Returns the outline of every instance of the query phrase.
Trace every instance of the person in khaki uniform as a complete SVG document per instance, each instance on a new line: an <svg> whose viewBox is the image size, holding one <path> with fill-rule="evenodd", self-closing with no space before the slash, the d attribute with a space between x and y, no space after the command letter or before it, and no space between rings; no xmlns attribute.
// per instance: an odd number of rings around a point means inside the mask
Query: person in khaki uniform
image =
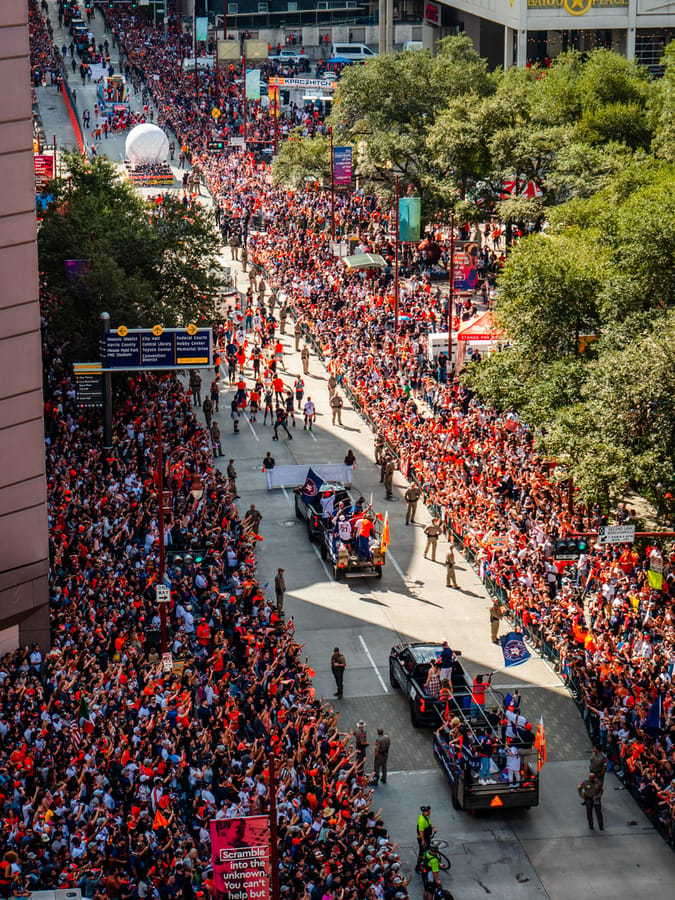
<svg viewBox="0 0 675 900"><path fill-rule="evenodd" d="M407 504L406 519L406 527L411 522L415 521L415 515L418 501L421 495L419 487L413 484L409 486L404 495Z"/></svg>
<svg viewBox="0 0 675 900"><path fill-rule="evenodd" d="M594 830L593 817L593 811L595 810L599 830L604 830L604 824L601 801L602 794L604 790L603 785L594 772L590 772L587 780L581 783L578 788L578 792L586 809L588 825L590 830Z"/></svg>
<svg viewBox="0 0 675 900"><path fill-rule="evenodd" d="M376 785L380 779L384 785L387 780L387 764L388 754L390 747L390 740L389 736L385 734L383 728L377 728L377 737L374 750L374 769L372 783Z"/></svg>
<svg viewBox="0 0 675 900"><path fill-rule="evenodd" d="M295 346L295 350L297 353L300 349L300 344L302 337L303 331L301 323L297 320L294 328Z"/></svg>
<svg viewBox="0 0 675 900"><path fill-rule="evenodd" d="M386 492L386 499L390 501L393 497L393 477L396 466L395 461L391 456L387 462L384 473L384 484Z"/></svg>
<svg viewBox="0 0 675 900"><path fill-rule="evenodd" d="M332 411L332 424L335 425L337 420L337 424L342 425L342 415L343 401L341 397L338 393L335 393L330 400L330 404Z"/></svg>
<svg viewBox="0 0 675 900"><path fill-rule="evenodd" d="M436 518L433 518L431 523L425 527L424 532L427 538L424 554L424 558L428 558L429 551L431 551L431 555L432 561L436 562L436 553L438 538L441 532L440 523L440 519Z"/></svg>
<svg viewBox="0 0 675 900"><path fill-rule="evenodd" d="M451 537L450 542L446 556L445 567L446 565L446 586L451 587L459 590L456 578L455 565L454 544Z"/></svg>
<svg viewBox="0 0 675 900"><path fill-rule="evenodd" d="M308 376L309 373L309 368L310 352L309 348L307 344L305 344L301 352L301 358L303 369L303 373Z"/></svg>
<svg viewBox="0 0 675 900"><path fill-rule="evenodd" d="M502 611L498 599L494 597L490 612L491 636L492 642L496 644L499 643L498 638L500 622L502 617Z"/></svg>
<svg viewBox="0 0 675 900"><path fill-rule="evenodd" d="M330 373L327 384L329 393L329 399L332 399L336 392L338 382L336 377L334 373Z"/></svg>

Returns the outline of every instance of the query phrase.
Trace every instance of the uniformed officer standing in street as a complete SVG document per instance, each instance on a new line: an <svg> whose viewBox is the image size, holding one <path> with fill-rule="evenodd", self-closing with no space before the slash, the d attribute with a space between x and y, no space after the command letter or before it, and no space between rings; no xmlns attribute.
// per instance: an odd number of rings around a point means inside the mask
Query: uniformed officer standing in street
<svg viewBox="0 0 675 900"><path fill-rule="evenodd" d="M343 695L344 672L346 667L346 661L344 656L340 651L339 647L335 647L331 659L331 668L336 684L337 689L334 695L339 699L342 699Z"/></svg>
<svg viewBox="0 0 675 900"><path fill-rule="evenodd" d="M385 444L384 436L379 432L375 435L374 442L374 456L376 465L382 466L383 453ZM380 481L383 482L383 474L381 474Z"/></svg>
<svg viewBox="0 0 675 900"><path fill-rule="evenodd" d="M593 754L590 760L590 772L594 774L600 783L604 785L604 778L607 767L607 760L601 749L598 745L595 744Z"/></svg>
<svg viewBox="0 0 675 900"><path fill-rule="evenodd" d="M418 485L412 484L407 489L404 496L407 504L406 519L406 527L411 522L415 522L415 515L418 501L421 495Z"/></svg>
<svg viewBox="0 0 675 900"><path fill-rule="evenodd" d="M445 564L446 568L446 586L459 590L456 578L455 565L454 543L452 537L450 537L448 551L447 551Z"/></svg>
<svg viewBox="0 0 675 900"><path fill-rule="evenodd" d="M388 754L390 747L390 740L389 736L385 734L383 728L377 728L377 738L374 750L374 770L372 783L376 785L381 778L383 785L387 780L387 764Z"/></svg>
<svg viewBox="0 0 675 900"><path fill-rule="evenodd" d="M343 400L339 393L335 392L330 400L330 404L332 411L332 424L335 425L337 419L337 424L342 425L342 416Z"/></svg>
<svg viewBox="0 0 675 900"><path fill-rule="evenodd" d="M395 460L390 456L385 467L384 478L384 483L386 494L386 499L390 501L393 497L393 479L395 468Z"/></svg>
<svg viewBox="0 0 675 900"><path fill-rule="evenodd" d="M301 358L303 369L303 373L308 376L309 373L309 368L310 352L309 348L307 344L305 344L301 352Z"/></svg>
<svg viewBox="0 0 675 900"><path fill-rule="evenodd" d="M499 643L498 638L500 622L502 617L502 612L501 607L497 598L494 598L490 611L491 638L493 643L495 644Z"/></svg>
<svg viewBox="0 0 675 900"><path fill-rule="evenodd" d="M578 792L586 809L588 825L590 830L594 830L593 819L593 810L595 810L599 830L604 830L604 824L602 811L601 798L604 788L594 772L590 772L587 780L581 783L578 788Z"/></svg>
<svg viewBox="0 0 675 900"><path fill-rule="evenodd" d="M424 558L428 558L429 551L431 551L431 557L434 562L436 561L436 553L438 538L441 532L440 525L440 519L436 518L433 518L431 523L425 527L424 532L427 538L424 554Z"/></svg>
<svg viewBox="0 0 675 900"><path fill-rule="evenodd" d="M303 334L303 330L301 322L298 319L295 324L294 332L295 342L295 350L297 353L300 349L300 344Z"/></svg>
<svg viewBox="0 0 675 900"><path fill-rule="evenodd" d="M279 568L274 579L275 595L277 608L280 614L283 614L284 596L286 589L284 574L285 570L283 568Z"/></svg>
<svg viewBox="0 0 675 900"><path fill-rule="evenodd" d="M353 734L354 734L357 761L356 759L357 771L361 774L363 774L367 749L369 745L367 738L366 723L362 720L358 722Z"/></svg>

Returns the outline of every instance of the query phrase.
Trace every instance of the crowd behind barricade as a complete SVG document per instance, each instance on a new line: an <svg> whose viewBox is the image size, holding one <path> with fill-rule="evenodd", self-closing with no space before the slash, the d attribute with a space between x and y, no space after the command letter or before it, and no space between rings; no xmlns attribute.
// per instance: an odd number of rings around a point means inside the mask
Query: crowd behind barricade
<svg viewBox="0 0 675 900"><path fill-rule="evenodd" d="M672 599L675 557L664 547L666 569L661 588L650 587L648 569L659 548L639 553L627 547L596 548L576 565L576 578L567 578L552 559L554 539L573 533L592 532L609 521L599 509L578 506L568 513L567 494L556 481L553 467L534 452L532 431L513 413L499 415L481 405L469 390L426 360L423 336L443 323L443 302L423 273L401 296L402 327L398 337L393 335L388 276L365 272L351 273L328 252L330 207L322 196L277 190L261 178L250 159L208 160L204 171L212 192L230 215L248 217L253 207L263 209L262 229L247 239L253 263L262 267L280 302L288 304L327 365L396 456L404 473L419 484L428 504L441 514L447 533L462 545L488 586L499 595L518 623L555 652L561 670L576 690L590 730L609 754L612 763L672 842L675 799L671 681L675 657ZM388 253L387 215L371 204L373 215L362 233L362 249ZM368 197L341 197L336 211L342 227L356 227ZM649 731L646 717L659 695L663 709L659 732Z"/></svg>
<svg viewBox="0 0 675 900"><path fill-rule="evenodd" d="M482 406L464 385L448 380L445 367L430 365L424 355L423 336L445 321L444 301L422 266L400 297L401 334L392 334L389 275L349 271L329 254L330 206L323 195L274 189L249 155L209 159L202 150L214 133L210 110L214 87L212 75L200 75L198 93L184 81L175 61L182 50L173 36L166 45L162 36L142 27L128 29L121 15L114 26L130 60L142 73L156 71L169 56L166 78L148 83L148 89L195 162L199 162L210 189L225 217L242 225L243 241L255 264L262 267L281 304L288 305L334 375L395 454L404 473L419 484L428 503L440 513L448 533L464 547L488 585L499 594L521 626L556 650L561 669L577 689L590 729L671 842L675 807L674 730L671 723L675 637L672 606L674 558L662 547L665 567L661 587L650 587L647 570L658 549L640 553L624 547L599 548L578 563L574 584L551 561L554 538L578 531L593 531L607 520L600 510L576 506L571 513L550 465L534 452L532 431L512 413L500 415ZM338 198L336 216L340 233L359 232L363 249L391 255L387 211L373 198L344 194ZM234 76L223 89L230 102L224 124L238 126L240 118ZM656 700L661 702L661 716L655 728L647 720ZM258 214L261 231L248 235L248 223Z"/></svg>
<svg viewBox="0 0 675 900"><path fill-rule="evenodd" d="M118 395L112 451L103 451L100 420L77 410L70 370L45 333L45 433L49 492L52 646L48 653L36 645L4 657L0 663L0 895L77 886L93 900L214 897L209 820L266 812L269 800L269 756L276 756L281 888L285 896L341 899L406 897L405 882L381 819L370 811L369 799L334 711L314 697L309 667L301 661L299 645L255 577L259 518L250 511L241 518L235 504L236 481L214 469L209 436L198 424L189 395L178 379L135 376ZM161 621L154 595L160 566L156 490L156 414L162 415L172 513L165 537L173 604L169 618L172 665L159 657ZM193 494L196 474L203 489Z"/></svg>
<svg viewBox="0 0 675 900"><path fill-rule="evenodd" d="M59 55L53 41L53 31L47 24L41 13L37 0L29 0L28 6L29 24L30 56L32 80L35 85L39 85L49 73L52 78L52 84L61 71Z"/></svg>

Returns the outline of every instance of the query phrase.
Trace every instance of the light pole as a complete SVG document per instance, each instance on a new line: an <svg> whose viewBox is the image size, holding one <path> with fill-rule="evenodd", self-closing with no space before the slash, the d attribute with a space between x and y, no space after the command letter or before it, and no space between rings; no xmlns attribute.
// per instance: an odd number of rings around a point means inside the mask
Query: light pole
<svg viewBox="0 0 675 900"><path fill-rule="evenodd" d="M394 333L397 334L398 330L399 308L399 230L400 226L399 217L399 175L396 173L395 180L395 233L394 237L395 243L395 259L394 282Z"/></svg>
<svg viewBox="0 0 675 900"><path fill-rule="evenodd" d="M454 301L454 273L455 243L454 237L455 221L454 211L451 215L450 242L449 279L448 314L448 363L452 372L453 367L452 360L453 338L453 323Z"/></svg>
<svg viewBox="0 0 675 900"><path fill-rule="evenodd" d="M165 492L164 487L165 479L164 475L162 423L161 413L157 412L157 468L156 477L158 496L158 519L159 563L158 586L163 586L166 572L165 532L165 515L171 515L172 505L172 490ZM161 651L162 655L167 652L168 641L167 626L167 611L168 601L158 602L160 613L161 641ZM203 484L197 472L195 459L195 470L192 476L191 487L191 493L194 500L198 502L204 494ZM171 479L171 469L172 459L179 454L194 455L192 450L179 445L169 456L166 465L167 478Z"/></svg>
<svg viewBox="0 0 675 900"><path fill-rule="evenodd" d="M331 237L332 241L335 241L335 184L334 161L333 133L332 126L328 126L330 141L330 166L331 188Z"/></svg>

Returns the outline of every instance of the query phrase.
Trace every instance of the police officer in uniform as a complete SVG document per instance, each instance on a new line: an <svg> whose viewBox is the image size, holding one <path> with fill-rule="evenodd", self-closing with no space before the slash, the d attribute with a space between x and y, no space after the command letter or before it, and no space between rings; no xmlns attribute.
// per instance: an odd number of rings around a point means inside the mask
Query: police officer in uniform
<svg viewBox="0 0 675 900"><path fill-rule="evenodd" d="M343 689L344 673L346 666L346 661L344 656L340 651L339 647L336 646L331 657L331 668L336 684L337 689L334 695L338 699L342 699L343 695Z"/></svg>
<svg viewBox="0 0 675 900"><path fill-rule="evenodd" d="M385 734L383 728L377 728L377 738L374 750L374 769L372 783L376 785L381 778L382 783L386 783L387 779L387 764L388 754L390 747L390 740L389 736Z"/></svg>
<svg viewBox="0 0 675 900"><path fill-rule="evenodd" d="M406 519L406 527L411 522L415 521L415 515L418 501L421 495L420 488L414 484L409 486L404 495L407 504Z"/></svg>
<svg viewBox="0 0 675 900"><path fill-rule="evenodd" d="M454 545L451 537L446 557L445 565L446 567L446 586L451 587L457 590L458 586L456 578L455 565Z"/></svg>
<svg viewBox="0 0 675 900"><path fill-rule="evenodd" d="M363 773L367 748L370 745L367 739L366 722L362 720L357 723L354 733L357 761L357 769L361 774Z"/></svg>
<svg viewBox="0 0 675 900"><path fill-rule="evenodd" d="M491 638L493 643L499 643L498 639L499 627L502 616L502 611L498 599L494 597L490 612Z"/></svg>
<svg viewBox="0 0 675 900"><path fill-rule="evenodd" d="M433 518L431 523L425 527L424 532L427 538L424 554L424 558L428 558L429 551L431 551L431 557L434 562L436 561L436 553L438 538L441 532L440 525L440 519L436 518Z"/></svg>
<svg viewBox="0 0 675 900"><path fill-rule="evenodd" d="M590 830L594 830L593 819L593 810L595 810L599 830L604 830L604 825L601 802L601 798L604 788L594 772L590 772L587 780L581 783L578 788L578 792L586 809L587 820Z"/></svg>
<svg viewBox="0 0 675 900"><path fill-rule="evenodd" d="M393 497L393 477L395 469L395 462L393 458L389 456L384 473L384 483L386 494L386 499L390 501Z"/></svg>
<svg viewBox="0 0 675 900"><path fill-rule="evenodd" d="M381 466L382 466L382 460L385 443L384 436L380 433L376 433L374 440L374 450L375 464ZM383 482L383 475L381 475L380 481Z"/></svg>

